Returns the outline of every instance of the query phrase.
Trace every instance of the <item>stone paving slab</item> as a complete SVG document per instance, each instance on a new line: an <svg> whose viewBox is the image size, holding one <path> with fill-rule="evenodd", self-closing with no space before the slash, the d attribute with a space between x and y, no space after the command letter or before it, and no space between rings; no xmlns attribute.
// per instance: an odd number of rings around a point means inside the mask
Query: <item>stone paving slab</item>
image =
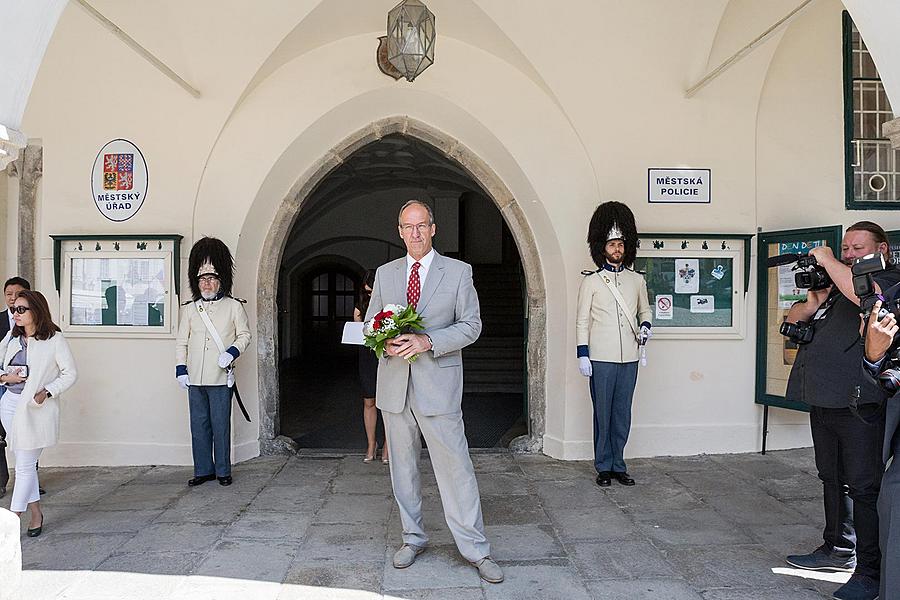
<svg viewBox="0 0 900 600"><path fill-rule="evenodd" d="M709 546L748 543L753 539L733 522L720 515L711 507L672 511L662 507L653 511L639 512L632 515L638 527L646 536L659 543L677 546Z"/></svg>
<svg viewBox="0 0 900 600"><path fill-rule="evenodd" d="M560 462L544 456L477 452L472 455L481 491L486 532L507 580L497 586L480 581L474 568L458 554L447 524L426 449L422 454L423 518L431 540L428 550L407 570L394 569L390 559L402 540L399 514L392 496L388 468L379 462L363 463L359 454L262 457L234 466L235 485L225 488L213 482L189 489L190 467L155 466L116 468L41 469L46 521L42 537L22 539L25 571L20 597L35 600L122 598L185 599L347 600L434 599L486 600L514 598L717 600L811 599L829 597L846 575L821 576L786 568L784 555L813 549L819 542L822 523L821 488L810 449L755 454L634 459L628 466L638 485L598 488L591 461ZM8 508L9 494L0 504Z"/></svg>
<svg viewBox="0 0 900 600"><path fill-rule="evenodd" d="M590 600L591 596L577 572L569 563L556 564L514 565L505 567L505 580L501 585L484 586L486 600L532 600L538 598L545 600Z"/></svg>
<svg viewBox="0 0 900 600"><path fill-rule="evenodd" d="M95 570L100 571L112 571L128 573L135 573L169 575L180 576L190 574L204 559L207 553L193 552L166 551L168 552L148 552L114 553Z"/></svg>
<svg viewBox="0 0 900 600"><path fill-rule="evenodd" d="M200 575L280 583L284 580L294 558L297 548L295 543L284 541L258 540L222 540L207 554L205 560L191 572L195 575Z"/></svg>
<svg viewBox="0 0 900 600"><path fill-rule="evenodd" d="M665 578L601 581L587 581L587 587L594 600L620 600L624 599L633 600L702 600L702 596L683 579Z"/></svg>
<svg viewBox="0 0 900 600"><path fill-rule="evenodd" d="M558 558L566 557L567 552L551 525L487 525L485 529L487 537L491 544L491 551L492 557L499 561L519 561Z"/></svg>
<svg viewBox="0 0 900 600"><path fill-rule="evenodd" d="M601 542L579 543L567 545L573 563L583 580L665 577L676 576L675 568L655 546L648 541L627 541L623 540L615 543Z"/></svg>
<svg viewBox="0 0 900 600"><path fill-rule="evenodd" d="M370 561L362 559L356 559L348 561L323 560L302 558L294 561L284 579L284 583L319 588L341 588L347 590L357 590L364 591L381 589L384 570L384 560Z"/></svg>
<svg viewBox="0 0 900 600"><path fill-rule="evenodd" d="M549 515L558 535L561 540L566 542L581 541L605 541L635 539L636 536L644 537L638 532L638 528L628 514L611 506L602 504L597 506L569 509L551 508L545 509Z"/></svg>

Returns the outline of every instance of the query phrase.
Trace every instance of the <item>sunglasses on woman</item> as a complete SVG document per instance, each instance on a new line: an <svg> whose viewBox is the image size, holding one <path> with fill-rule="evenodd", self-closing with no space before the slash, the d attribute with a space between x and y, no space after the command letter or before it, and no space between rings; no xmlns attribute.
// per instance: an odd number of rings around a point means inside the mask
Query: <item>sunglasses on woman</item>
<svg viewBox="0 0 900 600"><path fill-rule="evenodd" d="M11 309L12 312L20 314L24 314L31 309L30 307L22 305L18 305L20 306L16 306Z"/></svg>

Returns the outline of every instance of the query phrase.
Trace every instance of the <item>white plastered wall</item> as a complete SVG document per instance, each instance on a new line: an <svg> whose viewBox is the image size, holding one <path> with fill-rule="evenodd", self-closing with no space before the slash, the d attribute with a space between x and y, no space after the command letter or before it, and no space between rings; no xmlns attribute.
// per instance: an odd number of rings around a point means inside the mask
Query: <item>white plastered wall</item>
<svg viewBox="0 0 900 600"><path fill-rule="evenodd" d="M382 118L403 114L429 124L466 145L500 176L518 200L531 224L543 259L545 285L551 292L547 299L548 329L567 331L565 273L581 269L577 264L566 266L554 232L561 224L552 222L540 197L590 198L593 194L590 171L569 128L556 109L533 83L491 56L451 39L441 39L443 70L430 79L423 76L415 85L393 85L377 72L354 78L342 76L355 56L371 45L369 36L349 38L293 60L256 88L228 124L210 161L199 196L197 219L227 239L240 238L237 255L239 279L250 284L256 281L259 255L275 211L299 177L348 135ZM565 371L564 346L575 342L561 337L550 338L547 390L562 389ZM233 157L217 148L227 148L239 139L258 148L259 162L244 167L239 180L227 175L234 171ZM562 418L569 398L553 393L546 402L555 406L547 415L547 429L563 437ZM471 84L484 92L476 97L454 84L474 61L485 66L484 74ZM529 133L541 139L554 140L561 151L548 157L520 126L524 121L536 125ZM511 118L509 106L501 98L517 99L519 115ZM223 218L233 210L247 215L246 221ZM226 189L230 205L212 205L210 198L224 198ZM255 430L246 430L245 443L252 444L256 438ZM303 112L291 99L303 94ZM257 310L252 298L247 307L254 319ZM321 84L310 90L303 82L313 80ZM567 241L571 251L580 244L577 239ZM247 206L245 198L253 198L253 206ZM566 220L564 212L556 217Z"/></svg>
<svg viewBox="0 0 900 600"><path fill-rule="evenodd" d="M589 216L600 200L617 199L632 205L642 231L734 233L855 221L859 215L843 212L840 105L840 4L823 1L691 99L683 97L687 86L772 22L753 12L761 4L739 0L673 7L668 3L583 2L583 20L574 21L554 11L503 13L498 2L480 2L536 70L527 72L479 47L452 37L438 37L439 61L413 84L388 80L371 64L375 32L340 38L285 62L254 86L235 108L241 77L229 77L229 49L223 48L219 71L196 66L190 40L183 52L163 56L205 92L196 101L76 10L67 9L52 41L29 102L24 129L44 142L44 169L38 225L39 283L56 309L49 233L181 233L186 251L201 234L217 235L233 247L238 263L235 294L248 298L248 314L256 322L255 288L263 245L277 210L301 177L347 136L382 118L406 114L462 142L500 177L522 207L540 252L547 303L546 453L565 459L591 456L591 411L586 382L574 367L574 306L581 270L591 265L584 240ZM107 339L72 339L82 378L65 400L61 444L42 457L42 464L190 463L186 400L173 381L173 340ZM702 341L654 340L636 393L633 432L627 451L632 456L756 450L759 443L760 408L753 403L755 352L755 277L751 278L744 340ZM134 219L118 225L105 220L91 204L87 177L97 149L114 136L132 139L146 155L151 176L147 202ZM711 168L716 192L710 206L652 206L646 203L646 168L655 166ZM810 221L811 196L785 215L786 189L796 181L795 162L830 199L822 216ZM808 444L802 416L775 415L771 448ZM252 416L259 410L255 346L243 356L239 383ZM262 62L279 37L276 31L268 41L256 38L230 68L237 75ZM235 419L235 458L241 460L258 454L258 426ZM540 31L576 29L556 47L541 46ZM709 27L687 42L678 34L700 23ZM596 67L568 59L575 55L601 57ZM605 15L603 36L588 35L590 26ZM804 121L822 124L812 138ZM134 14L111 14L126 25ZM110 88L108 72L121 74Z"/></svg>
<svg viewBox="0 0 900 600"><path fill-rule="evenodd" d="M791 25L782 38L768 71L760 99L757 127L757 192L758 224L765 231L836 225L846 227L860 220L872 220L888 230L900 228L900 214L896 211L849 211L845 209L844 172L844 142L842 58L842 4L836 0L827 0L816 3ZM770 420L771 442L778 445L802 435L808 437L808 419L802 413L772 408ZM788 112L783 107L798 107Z"/></svg>

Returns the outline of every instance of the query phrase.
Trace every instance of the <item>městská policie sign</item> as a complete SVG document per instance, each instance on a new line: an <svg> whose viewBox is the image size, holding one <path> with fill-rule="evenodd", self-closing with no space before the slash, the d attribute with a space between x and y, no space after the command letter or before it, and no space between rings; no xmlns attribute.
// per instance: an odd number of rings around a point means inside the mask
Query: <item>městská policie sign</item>
<svg viewBox="0 0 900 600"><path fill-rule="evenodd" d="M138 147L126 139L115 139L104 145L95 159L92 174L92 193L95 204L103 216L110 220L119 222L128 220L136 214L144 202L148 187L148 172L146 162Z"/></svg>
<svg viewBox="0 0 900 600"><path fill-rule="evenodd" d="M650 168L648 172L648 202L653 203L710 203L711 169L656 169Z"/></svg>

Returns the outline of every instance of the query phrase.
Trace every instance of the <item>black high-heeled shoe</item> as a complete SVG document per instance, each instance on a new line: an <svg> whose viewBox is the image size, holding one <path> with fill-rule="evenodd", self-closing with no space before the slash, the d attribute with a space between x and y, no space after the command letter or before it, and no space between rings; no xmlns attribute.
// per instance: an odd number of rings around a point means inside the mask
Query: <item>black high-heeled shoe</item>
<svg viewBox="0 0 900 600"><path fill-rule="evenodd" d="M41 516L41 524L36 528L28 528L26 532L27 536L32 538L40 536L42 532L43 520L43 513Z"/></svg>

